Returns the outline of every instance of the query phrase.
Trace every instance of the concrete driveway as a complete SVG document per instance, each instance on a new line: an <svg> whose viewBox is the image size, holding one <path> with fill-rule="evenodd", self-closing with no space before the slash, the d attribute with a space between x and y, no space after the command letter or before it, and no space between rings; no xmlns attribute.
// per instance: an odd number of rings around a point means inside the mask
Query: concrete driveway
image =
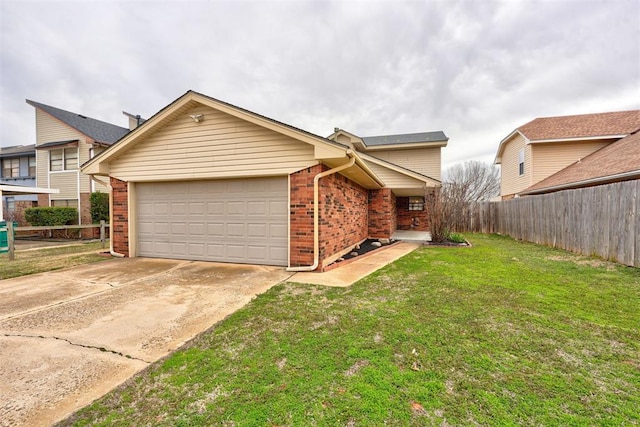
<svg viewBox="0 0 640 427"><path fill-rule="evenodd" d="M248 303L255 296L291 276L283 268L144 258L119 259L48 273L0 281L0 426L50 425L101 396L153 362L167 355L198 334Z"/></svg>

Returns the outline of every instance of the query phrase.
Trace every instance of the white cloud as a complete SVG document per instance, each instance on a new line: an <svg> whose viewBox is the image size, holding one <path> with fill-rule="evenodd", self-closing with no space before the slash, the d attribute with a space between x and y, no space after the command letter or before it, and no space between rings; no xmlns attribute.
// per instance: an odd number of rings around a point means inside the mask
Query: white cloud
<svg viewBox="0 0 640 427"><path fill-rule="evenodd" d="M0 3L0 89L1 145L27 144L34 142L33 109L23 102L27 98L125 126L122 110L150 116L190 88L326 137L336 126L364 135L442 130L451 138L443 154L444 166L470 159L492 160L499 141L513 129L535 117L640 108L640 3L633 0L605 1L436 1L324 2L317 1L221 2L22 2L6 0Z"/></svg>

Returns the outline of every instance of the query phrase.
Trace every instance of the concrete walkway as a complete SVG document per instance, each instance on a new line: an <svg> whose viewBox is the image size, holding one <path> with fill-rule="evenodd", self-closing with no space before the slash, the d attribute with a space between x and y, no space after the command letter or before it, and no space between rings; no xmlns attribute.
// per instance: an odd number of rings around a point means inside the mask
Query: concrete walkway
<svg viewBox="0 0 640 427"><path fill-rule="evenodd" d="M298 272L287 280L289 282L315 284L336 287L347 287L383 267L420 247L421 243L411 242L401 242L397 244L357 258L346 265L338 267L329 271L320 273L314 272Z"/></svg>

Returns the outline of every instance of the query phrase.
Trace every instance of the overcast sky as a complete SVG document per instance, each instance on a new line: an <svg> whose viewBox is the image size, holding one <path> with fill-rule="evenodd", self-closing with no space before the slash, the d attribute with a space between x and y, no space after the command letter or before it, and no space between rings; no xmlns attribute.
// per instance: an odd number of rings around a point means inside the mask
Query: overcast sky
<svg viewBox="0 0 640 427"><path fill-rule="evenodd" d="M122 110L148 117L191 89L326 137L336 126L361 136L442 130L451 139L443 152L443 168L467 160L493 161L499 141L519 126L537 117L640 109L640 0L492 1L474 0L410 1L134 1L0 1L0 117L1 123L0 146L23 145L35 143L35 110L24 102L29 99L123 126L128 125Z"/></svg>

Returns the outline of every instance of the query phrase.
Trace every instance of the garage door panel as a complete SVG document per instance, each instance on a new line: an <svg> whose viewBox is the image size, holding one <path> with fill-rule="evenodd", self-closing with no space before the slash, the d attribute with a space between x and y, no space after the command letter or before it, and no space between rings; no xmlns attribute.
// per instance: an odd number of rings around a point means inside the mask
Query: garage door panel
<svg viewBox="0 0 640 427"><path fill-rule="evenodd" d="M288 214L287 177L270 178L235 180L192 181L169 183L137 183L138 223L138 255L144 256L274 265L287 265Z"/></svg>
<svg viewBox="0 0 640 427"><path fill-rule="evenodd" d="M213 214L223 215L224 214L225 204L222 202L208 202L207 207L208 205L208 214L212 215Z"/></svg>
<svg viewBox="0 0 640 427"><path fill-rule="evenodd" d="M193 256L202 257L206 255L206 249L205 244L201 243L189 243L188 246L188 255Z"/></svg>

